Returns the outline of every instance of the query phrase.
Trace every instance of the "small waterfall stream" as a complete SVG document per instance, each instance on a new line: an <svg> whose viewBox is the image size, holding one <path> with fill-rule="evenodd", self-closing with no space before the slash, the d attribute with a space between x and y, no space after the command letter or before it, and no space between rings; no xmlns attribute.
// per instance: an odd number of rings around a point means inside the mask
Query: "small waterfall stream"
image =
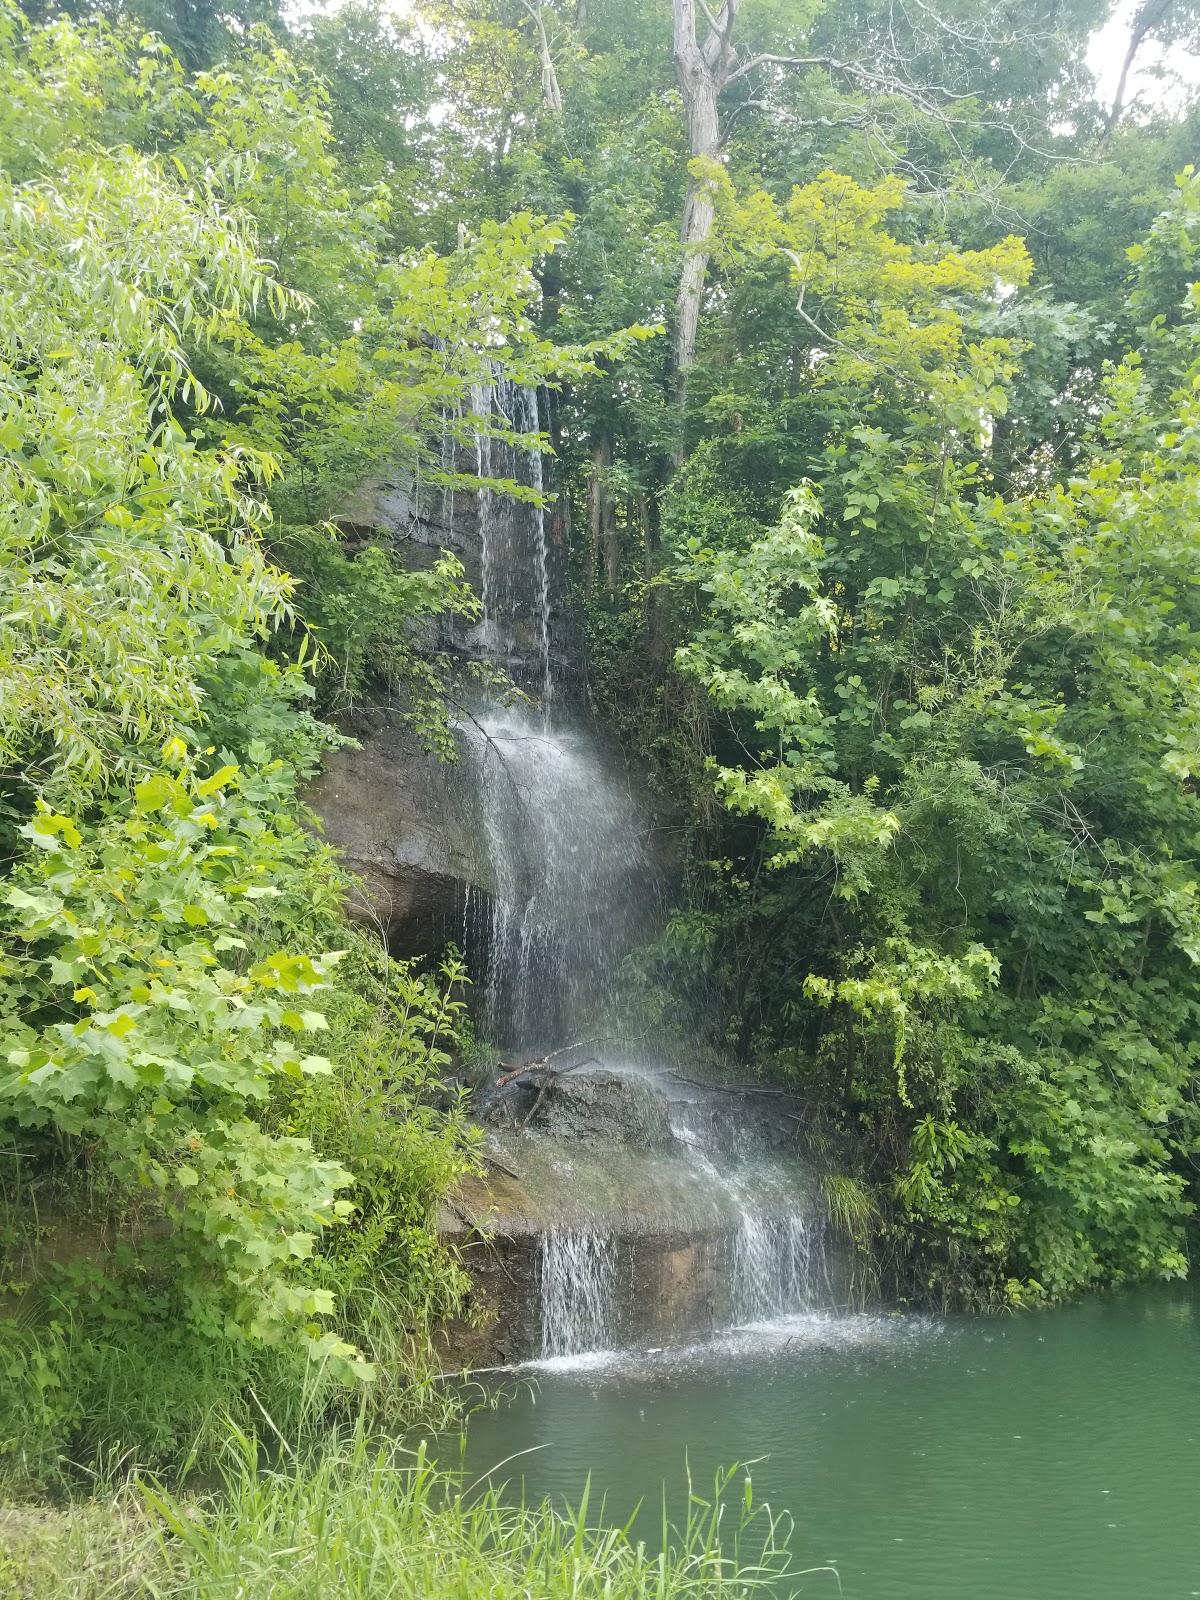
<svg viewBox="0 0 1200 1600"><path fill-rule="evenodd" d="M482 1032L514 1061L540 1058L577 1040L621 1032L610 1016L622 956L657 926L661 897L648 816L624 767L571 694L560 692L556 587L545 510L531 501L492 487L478 494L482 615L471 642L476 653L523 692L482 699L463 708L454 725L465 780L475 808L480 867L464 911L464 943L475 981ZM587 1053L607 1072L641 1079L667 1108L662 1178L698 1197L682 1217L668 1190L640 1197L636 1230L629 1221L630 1196L610 1196L593 1209L572 1205L570 1222L551 1216L537 1254L541 1357L560 1358L616 1347L628 1339L634 1318L627 1302L646 1266L643 1240L658 1222L663 1240L654 1269L697 1279L692 1296L710 1331L799 1313L814 1303L823 1268L822 1230L809 1192L761 1138L762 1118L744 1118L728 1095L674 1092L656 1070L593 1042ZM542 493L545 484L541 454L532 442L540 426L538 395L499 380L474 400L478 414L492 414L501 432L478 438L475 461L480 475ZM572 1203L579 1198L579 1172L567 1185ZM655 1165L645 1162L651 1190Z"/></svg>
<svg viewBox="0 0 1200 1600"><path fill-rule="evenodd" d="M602 1232L553 1228L544 1236L541 1249L541 1356L552 1358L609 1348L617 1327L616 1281L617 1277L617 1253L613 1237Z"/></svg>
<svg viewBox="0 0 1200 1600"><path fill-rule="evenodd" d="M615 765L586 727L573 727L534 706L483 706L456 726L462 758L472 771L491 895L476 895L468 908L467 941L475 946L482 978L484 1023L489 1036L505 1048L532 1057L596 1030L594 1020L605 1008L622 955L652 923L659 907L656 876L645 845L646 820L639 816Z"/></svg>
<svg viewBox="0 0 1200 1600"><path fill-rule="evenodd" d="M819 1240L814 1240L814 1225L810 1218L797 1214L774 1217L758 1210L745 1211L734 1245L731 1279L734 1308L733 1321L738 1325L767 1321L809 1309L816 1299L814 1277Z"/></svg>
<svg viewBox="0 0 1200 1600"><path fill-rule="evenodd" d="M504 672L524 696L483 699L464 708L454 724L461 759L471 776L482 855L480 877L491 889L472 896L466 909L466 941L483 993L483 1021L489 1038L506 1048L530 1054L559 1046L603 1011L622 954L652 927L659 908L658 874L647 846L648 820L640 812L619 756L606 746L584 712L557 693L551 565L545 508L492 488L478 494L482 615L473 643L483 659ZM478 472L542 495L545 488L542 454L527 441L539 435L538 393L497 378L491 396L476 395L475 411L497 417L501 437L480 435L475 448Z"/></svg>

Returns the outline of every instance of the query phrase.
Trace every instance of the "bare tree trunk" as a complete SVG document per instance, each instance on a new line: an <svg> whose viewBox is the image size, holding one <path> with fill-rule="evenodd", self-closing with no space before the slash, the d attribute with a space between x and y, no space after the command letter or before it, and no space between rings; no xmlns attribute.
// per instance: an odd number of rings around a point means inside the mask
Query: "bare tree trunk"
<svg viewBox="0 0 1200 1600"><path fill-rule="evenodd" d="M1134 14L1131 24L1131 35L1101 142L1102 149L1108 144L1120 120L1124 107L1129 74L1142 44L1168 20L1175 7L1175 0L1145 0Z"/></svg>
<svg viewBox="0 0 1200 1600"><path fill-rule="evenodd" d="M697 0L674 0L674 63L687 115L689 159L720 160L719 96L733 72L737 59L731 38L741 0L727 0L715 18L704 0L699 0L709 29L702 45L697 38ZM674 357L679 399L683 398L688 371L694 363L701 304L709 257L707 243L715 215L709 184L692 176L686 197L681 228L684 262L676 303Z"/></svg>
<svg viewBox="0 0 1200 1600"><path fill-rule="evenodd" d="M647 494L639 493L631 504L631 521L635 520L642 530L643 552L643 573L646 585L644 603L644 613L649 652L651 659L657 655L658 631L658 598L654 583L656 573L658 544L655 511Z"/></svg>
<svg viewBox="0 0 1200 1600"><path fill-rule="evenodd" d="M683 270L677 297L674 354L675 368L682 384L694 362L701 305L709 258L707 243L714 219L714 208L710 185L693 177L690 181L683 214L681 238L684 254ZM718 159L719 135L715 88L711 81L703 81L695 87L694 108L689 108L689 147L692 157L701 156Z"/></svg>
<svg viewBox="0 0 1200 1600"><path fill-rule="evenodd" d="M611 497L605 494L605 517L603 538L604 560L607 594L610 601L615 601L618 592L620 580L621 549L619 533Z"/></svg>
<svg viewBox="0 0 1200 1600"><path fill-rule="evenodd" d="M534 23L537 35L539 56L541 64L543 102L547 110L557 115L563 114L564 104L551 53L541 5L533 5L532 0L521 0L522 6Z"/></svg>

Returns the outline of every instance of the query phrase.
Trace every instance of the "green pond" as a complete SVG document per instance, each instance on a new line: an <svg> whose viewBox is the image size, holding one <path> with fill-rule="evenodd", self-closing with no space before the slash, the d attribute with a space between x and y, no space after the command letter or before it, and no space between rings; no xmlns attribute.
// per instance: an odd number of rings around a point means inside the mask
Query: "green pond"
<svg viewBox="0 0 1200 1600"><path fill-rule="evenodd" d="M740 1331L710 1344L682 1350L573 1358L513 1372L495 1406L472 1417L466 1447L467 1466L478 1473L523 1450L495 1475L531 1496L578 1503L590 1471L593 1501L623 1520L643 1501L637 1530L652 1542L665 1488L673 1516L680 1507L687 1466L701 1489L720 1466L749 1461L755 1498L792 1513L797 1564L837 1568L797 1582L802 1595L864 1600L1158 1600L1200 1596L1200 1315L1189 1291L1110 1296L1063 1309L1001 1319L803 1316Z"/></svg>

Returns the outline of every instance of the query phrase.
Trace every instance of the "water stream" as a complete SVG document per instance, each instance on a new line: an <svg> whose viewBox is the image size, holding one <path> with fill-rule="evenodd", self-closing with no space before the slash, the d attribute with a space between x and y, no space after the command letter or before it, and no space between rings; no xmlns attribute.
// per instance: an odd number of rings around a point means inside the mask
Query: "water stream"
<svg viewBox="0 0 1200 1600"><path fill-rule="evenodd" d="M585 1038L589 1043L559 1065L573 1069L585 1054L598 1069L637 1075L669 1106L669 1150L641 1165L639 1241L658 1232L675 1271L703 1275L706 1283L692 1295L694 1320L713 1330L808 1308L827 1283L820 1218L795 1166L772 1152L768 1128L735 1100L680 1085L627 1051L616 1003L617 978L624 953L654 930L661 917L661 876L652 847L649 812L621 756L606 742L577 696L560 692L556 590L543 507L494 487L478 495L482 613L471 647L523 693L492 695L464 708L456 723L464 789L472 796L480 857L477 889L469 892L463 922L467 958L475 978L482 1032L512 1059L536 1059ZM540 1246L541 1356L556 1359L618 1346L646 1322L627 1302L649 1269L608 1196L592 1216L551 1222ZM534 443L541 421L537 394L498 379L473 399L476 414L491 413L501 432L477 439L478 473L539 495L545 487L542 457ZM702 1202L681 1216L669 1179L682 1167ZM655 1173L663 1174L662 1193L652 1194Z"/></svg>
<svg viewBox="0 0 1200 1600"><path fill-rule="evenodd" d="M523 697L497 693L466 707L455 723L465 782L474 794L484 891L476 892L466 910L466 938L483 994L483 1024L488 1037L508 1050L532 1054L557 1047L603 1015L621 957L659 914L659 880L647 842L649 826L619 754L605 742L583 706L560 695L554 645L556 596L544 506L490 488L478 495L482 618L471 644L480 657L505 674ZM497 378L490 397L480 393L473 404L514 437L478 437L477 471L541 496L545 488L542 454L532 445L541 421L537 391Z"/></svg>
<svg viewBox="0 0 1200 1600"><path fill-rule="evenodd" d="M598 1231L553 1228L542 1240L540 1269L543 1358L556 1358L606 1349L615 1335L617 1253L612 1236Z"/></svg>
<svg viewBox="0 0 1200 1600"><path fill-rule="evenodd" d="M605 1028L604 1017L623 953L658 914L657 885L645 842L649 823L638 813L622 771L592 729L534 705L479 704L456 725L462 764L471 779L490 894L476 893L467 909L468 958L477 955L485 1033L508 1052L529 1058Z"/></svg>

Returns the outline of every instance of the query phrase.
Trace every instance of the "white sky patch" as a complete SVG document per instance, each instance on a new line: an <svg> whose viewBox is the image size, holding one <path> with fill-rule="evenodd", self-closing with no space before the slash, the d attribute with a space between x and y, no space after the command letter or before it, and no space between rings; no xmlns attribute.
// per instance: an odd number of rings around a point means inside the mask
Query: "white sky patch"
<svg viewBox="0 0 1200 1600"><path fill-rule="evenodd" d="M1125 96L1126 112L1160 106L1168 112L1181 113L1200 88L1200 57L1177 45L1166 49L1152 40L1142 44L1128 79ZM1096 98L1103 107L1111 106L1130 37L1131 20L1141 0L1119 0L1109 21L1091 37L1087 52L1087 65L1096 77ZM284 0L283 12L288 21L297 22L315 15L332 15L341 9L346 0ZM412 0L390 0L385 9L399 21L412 15ZM435 30L421 29L432 38Z"/></svg>
<svg viewBox="0 0 1200 1600"><path fill-rule="evenodd" d="M1149 108L1156 105L1173 112L1182 111L1200 86L1200 58L1177 45L1166 50L1150 39L1141 46L1130 74L1125 97L1126 109ZM1121 0L1107 24L1091 38L1086 61L1097 80L1097 97L1102 106L1111 106L1130 39L1132 18L1138 6L1138 0Z"/></svg>
<svg viewBox="0 0 1200 1600"><path fill-rule="evenodd" d="M347 0L284 0L281 9L283 16L289 23L297 23L314 16L326 16L335 14L342 9ZM387 14L398 20L404 20L412 14L412 0L390 0L385 9Z"/></svg>

